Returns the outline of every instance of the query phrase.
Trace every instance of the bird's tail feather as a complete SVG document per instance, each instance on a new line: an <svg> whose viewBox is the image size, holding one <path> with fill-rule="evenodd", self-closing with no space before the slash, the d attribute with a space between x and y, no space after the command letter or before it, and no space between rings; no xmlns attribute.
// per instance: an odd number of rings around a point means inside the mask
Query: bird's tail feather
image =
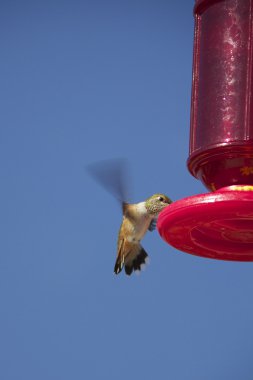
<svg viewBox="0 0 253 380"><path fill-rule="evenodd" d="M132 244L127 247L126 246L122 240L119 250L118 255L114 268L114 272L115 274L119 274L122 270L125 265L125 271L127 275L131 275L133 271L141 271L142 267L148 262L148 255L144 249L141 245L133 244L135 245Z"/></svg>
<svg viewBox="0 0 253 380"><path fill-rule="evenodd" d="M148 255L142 246L138 254L133 259L129 258L128 260L126 257L125 266L125 271L127 275L131 275L133 271L140 271L145 263L147 263Z"/></svg>

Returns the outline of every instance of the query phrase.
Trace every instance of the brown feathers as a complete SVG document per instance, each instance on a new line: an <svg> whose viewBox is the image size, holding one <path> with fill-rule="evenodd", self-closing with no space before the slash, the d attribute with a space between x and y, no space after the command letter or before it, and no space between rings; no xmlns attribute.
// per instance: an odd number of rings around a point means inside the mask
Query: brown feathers
<svg viewBox="0 0 253 380"><path fill-rule="evenodd" d="M119 244L118 256L117 257L114 269L114 274L119 274L122 270L125 265L125 271L127 275L131 275L133 271L141 270L141 266L145 263L148 256L148 255L140 244L132 243L128 242L124 239L122 239Z"/></svg>

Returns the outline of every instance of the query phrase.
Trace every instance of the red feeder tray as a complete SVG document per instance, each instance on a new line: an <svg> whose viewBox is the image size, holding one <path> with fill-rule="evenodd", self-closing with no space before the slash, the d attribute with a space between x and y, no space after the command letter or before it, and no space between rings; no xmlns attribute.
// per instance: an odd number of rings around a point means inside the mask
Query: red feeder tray
<svg viewBox="0 0 253 380"><path fill-rule="evenodd" d="M158 217L158 231L167 242L179 250L209 258L240 261L253 261L253 96L253 0L196 0L194 9L195 21L193 71L191 113L190 150L187 163L190 173L204 184L213 193L197 195L177 201L169 206Z"/></svg>
<svg viewBox="0 0 253 380"><path fill-rule="evenodd" d="M160 213L157 226L160 234L163 239L174 247L185 252L204 257L226 260L243 261L253 261L253 186L232 186L223 188L213 193L203 194L193 196L174 202Z"/></svg>

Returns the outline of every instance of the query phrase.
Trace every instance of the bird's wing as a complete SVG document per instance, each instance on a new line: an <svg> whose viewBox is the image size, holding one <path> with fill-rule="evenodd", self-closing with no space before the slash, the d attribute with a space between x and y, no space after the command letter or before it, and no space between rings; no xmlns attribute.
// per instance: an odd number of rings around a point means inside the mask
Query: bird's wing
<svg viewBox="0 0 253 380"><path fill-rule="evenodd" d="M129 203L123 201L122 204L122 209L123 215L126 215L129 204Z"/></svg>
<svg viewBox="0 0 253 380"><path fill-rule="evenodd" d="M125 159L112 159L98 162L88 165L86 168L89 175L109 192L117 199L122 203L126 202L129 198L129 187L130 179L127 160Z"/></svg>

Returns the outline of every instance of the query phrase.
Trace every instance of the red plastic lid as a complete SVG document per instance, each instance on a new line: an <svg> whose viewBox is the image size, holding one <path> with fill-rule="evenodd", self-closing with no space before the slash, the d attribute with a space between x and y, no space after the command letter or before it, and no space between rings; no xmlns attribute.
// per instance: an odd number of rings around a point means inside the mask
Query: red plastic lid
<svg viewBox="0 0 253 380"><path fill-rule="evenodd" d="M159 215L157 227L162 238L168 243L177 249L195 255L217 259L239 261L253 261L253 186L244 185L224 187L213 193L204 194L188 197L173 203L164 209Z"/></svg>

